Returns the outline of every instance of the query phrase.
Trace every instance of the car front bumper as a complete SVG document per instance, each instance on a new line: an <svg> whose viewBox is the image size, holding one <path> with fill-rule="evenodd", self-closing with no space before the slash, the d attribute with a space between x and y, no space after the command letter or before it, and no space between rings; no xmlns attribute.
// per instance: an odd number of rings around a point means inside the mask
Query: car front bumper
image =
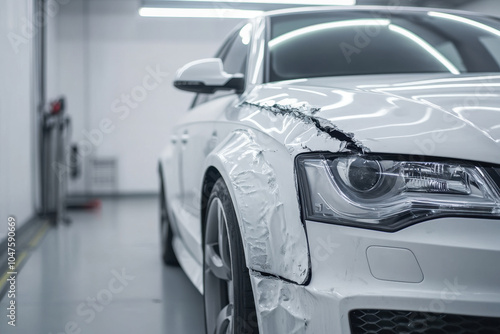
<svg viewBox="0 0 500 334"><path fill-rule="evenodd" d="M251 276L261 334L292 333L351 333L349 315L352 310L383 310L412 311L421 314L427 313L456 314L483 317L500 317L500 220L460 218L443 218L420 223L397 232L391 233L306 221L311 261L311 278L309 284L302 286L253 272ZM412 332L412 320L406 331ZM420 321L419 326L426 325ZM404 333L400 326L398 331Z"/></svg>

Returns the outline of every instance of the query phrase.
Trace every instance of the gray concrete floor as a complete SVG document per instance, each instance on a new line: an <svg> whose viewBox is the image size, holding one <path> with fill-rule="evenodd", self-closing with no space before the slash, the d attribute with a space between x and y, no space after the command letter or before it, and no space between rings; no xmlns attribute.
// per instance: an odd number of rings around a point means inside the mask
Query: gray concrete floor
<svg viewBox="0 0 500 334"><path fill-rule="evenodd" d="M163 267L160 257L158 227L158 206L156 197L103 199L102 208L96 211L70 211L72 223L49 230L37 249L28 258L17 279L17 319L15 328L7 325L7 297L0 301L0 333L36 334L87 333L91 334L112 333L177 333L203 333L203 304L201 296L180 268Z"/></svg>

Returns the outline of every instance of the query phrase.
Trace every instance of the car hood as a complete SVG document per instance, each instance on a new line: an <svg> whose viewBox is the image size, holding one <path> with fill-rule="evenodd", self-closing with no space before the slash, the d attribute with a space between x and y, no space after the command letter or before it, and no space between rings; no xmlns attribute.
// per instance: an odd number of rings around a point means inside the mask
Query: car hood
<svg viewBox="0 0 500 334"><path fill-rule="evenodd" d="M500 77L499 73L475 75L417 74L378 75L322 78L297 80L263 85L253 90L247 98L250 103L286 105L302 104L314 107L315 112L313 117L326 120L346 133L352 133L357 141L374 153L384 153L435 156L496 163L500 163Z"/></svg>

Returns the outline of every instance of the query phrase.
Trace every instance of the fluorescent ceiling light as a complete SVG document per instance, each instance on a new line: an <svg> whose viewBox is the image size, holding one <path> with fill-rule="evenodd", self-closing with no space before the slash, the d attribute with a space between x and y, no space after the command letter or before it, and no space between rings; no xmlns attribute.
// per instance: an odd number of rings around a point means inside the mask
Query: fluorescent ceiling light
<svg viewBox="0 0 500 334"><path fill-rule="evenodd" d="M251 18L259 15L263 13L262 11L252 10L244 10L216 8L210 9L188 8L162 8L144 7L139 10L139 14L144 17L172 17L195 18Z"/></svg>
<svg viewBox="0 0 500 334"><path fill-rule="evenodd" d="M269 47L274 47L277 45L297 37L314 32L329 29L333 29L347 27L375 26L388 26L390 23L390 21L385 19L357 19L353 20L349 20L334 22L318 24L295 30L275 38L269 42Z"/></svg>
<svg viewBox="0 0 500 334"><path fill-rule="evenodd" d="M310 1L304 0L217 0L217 2L238 3L250 3L273 4L280 4L313 5L355 5L357 0L308 0ZM194 2L198 1L203 2L212 2L212 0L191 0Z"/></svg>
<svg viewBox="0 0 500 334"><path fill-rule="evenodd" d="M451 73L456 75L460 74L460 71L445 57L437 50L434 47L418 36L410 31L399 26L391 24L389 27L390 30L400 34L406 37L411 40L417 44L425 50L445 66Z"/></svg>
<svg viewBox="0 0 500 334"><path fill-rule="evenodd" d="M470 25L489 32L498 36L500 36L500 31L494 28L482 23L473 20L458 16L450 14L437 12L428 12L428 15L434 17L438 17L442 18L459 22Z"/></svg>

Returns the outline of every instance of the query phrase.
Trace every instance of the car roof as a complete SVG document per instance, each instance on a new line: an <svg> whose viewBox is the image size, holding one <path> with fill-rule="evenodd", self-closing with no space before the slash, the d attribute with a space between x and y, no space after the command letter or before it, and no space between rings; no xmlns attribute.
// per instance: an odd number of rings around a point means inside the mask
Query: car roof
<svg viewBox="0 0 500 334"><path fill-rule="evenodd" d="M265 12L260 16L265 17L272 17L299 14L305 14L319 12L325 12L332 11L330 12L349 11L384 11L392 13L413 12L420 12L437 11L445 13L461 14L465 15L483 17L495 17L493 16L469 11L450 9L422 7L398 6L340 6L322 6L302 7L298 7L276 10Z"/></svg>

